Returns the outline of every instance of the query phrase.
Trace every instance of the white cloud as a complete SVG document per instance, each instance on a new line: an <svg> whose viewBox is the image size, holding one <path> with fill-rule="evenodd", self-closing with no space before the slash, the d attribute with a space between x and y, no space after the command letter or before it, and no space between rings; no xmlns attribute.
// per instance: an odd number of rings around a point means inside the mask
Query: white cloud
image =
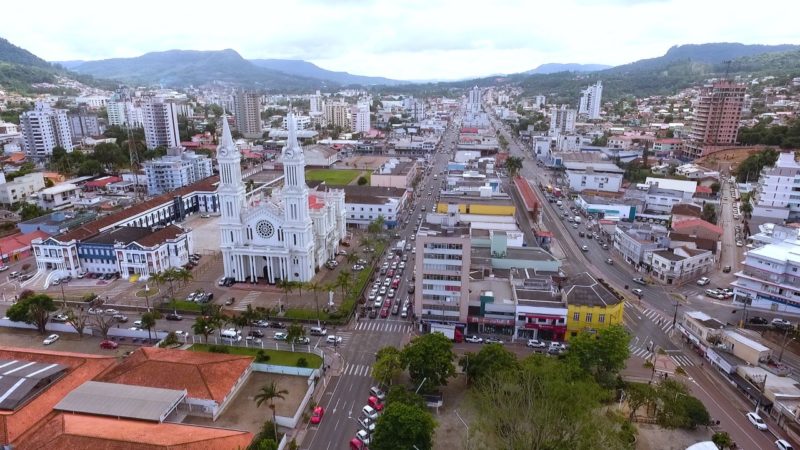
<svg viewBox="0 0 800 450"><path fill-rule="evenodd" d="M332 70L405 79L455 78L526 70L547 62L569 62L619 64L663 54L671 45L722 41L771 44L800 42L800 33L793 22L794 0L777 0L761 7L741 0L560 0L556 2L515 0L473 1L408 1L307 0L298 2L202 1L187 3L145 0L117 7L96 0L80 2L14 2L4 6L2 37L48 60L93 59L136 56L145 52L173 49L211 50L233 48L247 58L292 58L310 60Z"/></svg>

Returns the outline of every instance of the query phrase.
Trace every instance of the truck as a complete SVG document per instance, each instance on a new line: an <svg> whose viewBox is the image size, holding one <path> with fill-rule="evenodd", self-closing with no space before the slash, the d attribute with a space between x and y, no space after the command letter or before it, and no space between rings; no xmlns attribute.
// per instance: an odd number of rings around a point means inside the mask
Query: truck
<svg viewBox="0 0 800 450"><path fill-rule="evenodd" d="M403 250L406 244L406 240L399 240L395 245L394 250L397 254L402 255Z"/></svg>
<svg viewBox="0 0 800 450"><path fill-rule="evenodd" d="M556 197L561 197L562 194L562 190L559 188L553 188L553 195Z"/></svg>
<svg viewBox="0 0 800 450"><path fill-rule="evenodd" d="M463 342L463 333L453 325L447 325L431 323L430 328L431 333L438 332L444 335L451 340L457 343Z"/></svg>
<svg viewBox="0 0 800 450"><path fill-rule="evenodd" d="M576 215L574 218L574 222L578 224L580 224L582 222L582 218L581 217Z"/></svg>

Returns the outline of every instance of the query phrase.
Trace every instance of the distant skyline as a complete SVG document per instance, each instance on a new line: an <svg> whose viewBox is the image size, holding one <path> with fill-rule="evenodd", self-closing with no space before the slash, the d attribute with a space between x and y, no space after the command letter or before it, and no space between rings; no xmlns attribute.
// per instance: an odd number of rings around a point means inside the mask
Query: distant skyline
<svg viewBox="0 0 800 450"><path fill-rule="evenodd" d="M147 0L121 5L91 0L79 2L14 2L4 5L4 19L1 36L49 61L101 59L138 56L151 51L234 49L247 59L266 58L303 59L326 69L405 80L456 79L526 71L545 63L587 63L617 65L662 55L673 45L730 42L749 44L800 44L800 32L796 25L797 0L778 0L761 5L737 0L561 0L554 2L516 0L462 1L301 0L292 2L196 1L189 4Z"/></svg>

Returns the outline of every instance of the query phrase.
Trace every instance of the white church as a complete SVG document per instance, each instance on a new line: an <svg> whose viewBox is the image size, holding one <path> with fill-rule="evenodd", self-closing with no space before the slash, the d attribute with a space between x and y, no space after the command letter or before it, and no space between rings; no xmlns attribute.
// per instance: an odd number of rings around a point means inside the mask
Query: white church
<svg viewBox="0 0 800 450"><path fill-rule="evenodd" d="M296 122L293 112L287 116L289 133L282 157L284 174L283 188L269 196L263 187L247 193L241 174L241 155L232 138L227 120L223 117L223 132L217 154L220 182L217 192L221 208L220 228L225 277L233 277L239 282L266 282L272 284L282 280L307 282L311 280L318 269L335 256L341 240L345 237L346 221L345 195L342 189L319 188L310 192L305 180L305 157L296 135Z"/></svg>

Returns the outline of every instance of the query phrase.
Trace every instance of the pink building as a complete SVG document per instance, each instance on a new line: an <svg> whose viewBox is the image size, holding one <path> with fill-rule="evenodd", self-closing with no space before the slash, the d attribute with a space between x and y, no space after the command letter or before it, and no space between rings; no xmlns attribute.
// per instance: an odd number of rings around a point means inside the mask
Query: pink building
<svg viewBox="0 0 800 450"><path fill-rule="evenodd" d="M719 147L735 145L737 137L746 88L744 84L734 83L727 81L721 81L704 87L694 111L694 117L690 134L690 142L684 149L684 156L694 159L710 152L705 147Z"/></svg>

